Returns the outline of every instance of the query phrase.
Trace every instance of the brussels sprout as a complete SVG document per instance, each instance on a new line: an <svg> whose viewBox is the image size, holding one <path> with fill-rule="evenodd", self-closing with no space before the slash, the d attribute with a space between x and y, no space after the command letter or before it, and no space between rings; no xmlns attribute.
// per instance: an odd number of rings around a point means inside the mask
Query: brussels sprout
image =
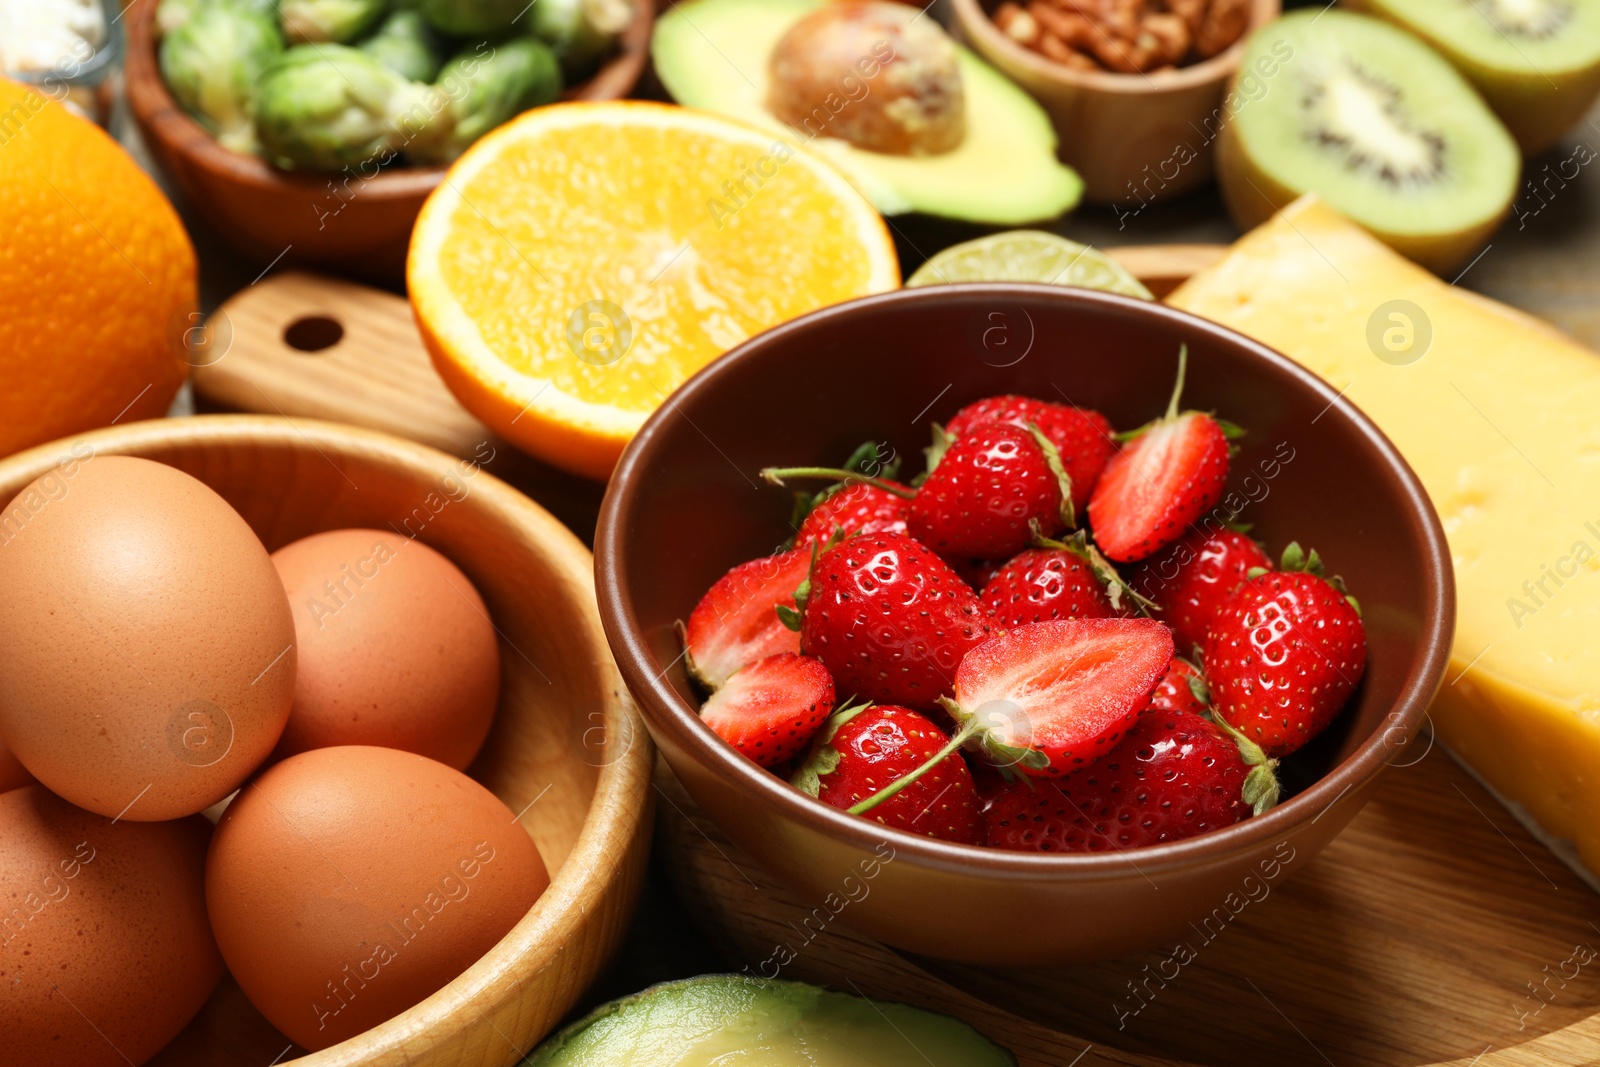
<svg viewBox="0 0 1600 1067"><path fill-rule="evenodd" d="M509 31L517 19L527 10L530 0L419 0L415 5L434 28L447 35L465 37L494 37Z"/></svg>
<svg viewBox="0 0 1600 1067"><path fill-rule="evenodd" d="M279 9L284 33L291 42L324 42L347 43L359 38L378 22L388 7L388 0L280 0Z"/></svg>
<svg viewBox="0 0 1600 1067"><path fill-rule="evenodd" d="M358 45L359 49L413 82L431 83L436 77L444 61L443 46L439 37L417 11L400 9L392 12L374 35Z"/></svg>
<svg viewBox="0 0 1600 1067"><path fill-rule="evenodd" d="M549 44L556 53L569 80L577 80L588 75L600 59L614 48L617 38L632 22L638 13L635 0L535 0L530 15L530 30L535 36Z"/></svg>
<svg viewBox="0 0 1600 1067"><path fill-rule="evenodd" d="M239 152L257 151L253 122L255 95L264 70L284 55L285 42L273 17L246 4L214 0L196 7L183 24L162 38L159 59L164 81L187 112L216 134L220 144Z"/></svg>
<svg viewBox="0 0 1600 1067"><path fill-rule="evenodd" d="M465 49L444 66L435 86L449 101L450 121L439 125L432 136L418 139L408 152L420 162L447 162L454 159L483 134L525 110L554 101L562 91L562 77L559 64L548 47L532 38L516 38L493 45L482 44Z"/></svg>
<svg viewBox="0 0 1600 1067"><path fill-rule="evenodd" d="M161 0L156 15L156 24L161 35L170 34L189 21L200 7L228 4L255 12L269 14L276 20L276 0Z"/></svg>
<svg viewBox="0 0 1600 1067"><path fill-rule="evenodd" d="M289 49L263 73L256 104L256 129L267 158L285 169L334 171L372 161L389 162L406 136L406 124L415 125L446 109L444 100L433 106L434 89L411 82L363 52L345 46L306 44Z"/></svg>

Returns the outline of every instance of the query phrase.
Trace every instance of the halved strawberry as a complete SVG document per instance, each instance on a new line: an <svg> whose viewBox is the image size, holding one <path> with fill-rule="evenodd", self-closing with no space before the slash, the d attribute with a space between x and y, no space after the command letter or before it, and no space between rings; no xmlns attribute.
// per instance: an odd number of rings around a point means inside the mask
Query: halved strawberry
<svg viewBox="0 0 1600 1067"><path fill-rule="evenodd" d="M756 661L733 674L710 696L700 710L701 719L721 737L763 767L773 767L806 747L833 707L836 694L831 676L821 662L811 657L785 652Z"/></svg>
<svg viewBox="0 0 1600 1067"><path fill-rule="evenodd" d="M873 484L855 482L847 484L826 496L814 505L799 528L795 542L797 547L806 547L813 543L826 543L837 531L845 535L879 533L906 533L910 504L907 498ZM913 492L909 486L898 486L908 493Z"/></svg>
<svg viewBox="0 0 1600 1067"><path fill-rule="evenodd" d="M794 590L805 580L811 561L810 549L799 549L742 563L718 580L696 606L681 634L686 645L688 671L706 687L715 691L736 671L757 660L783 652L799 652L799 636L783 625L776 612L778 605L794 606Z"/></svg>
<svg viewBox="0 0 1600 1067"><path fill-rule="evenodd" d="M982 817L971 774L962 759L940 759L951 738L925 716L904 707L873 705L842 709L833 715L792 782L798 789L829 804L871 818L884 825L945 840L976 844L981 837ZM862 804L896 782L903 783L897 791L864 808Z"/></svg>
<svg viewBox="0 0 1600 1067"><path fill-rule="evenodd" d="M1116 448L1111 424L1100 412L1014 395L1002 395L981 400L965 406L949 421L943 432L949 438L960 437L983 425L999 423L1024 430L1035 424L1057 450L1071 486L1074 509L1080 513L1087 504L1095 483Z"/></svg>
<svg viewBox="0 0 1600 1067"><path fill-rule="evenodd" d="M1013 781L991 801L985 815L986 843L992 847L1033 852L1087 852L1114 851L1176 841L1238 822L1252 813L1252 803L1245 799L1246 784L1252 770L1234 741L1215 725L1197 715L1182 711L1164 711L1153 707L1140 716L1119 744L1101 759L1053 782Z"/></svg>
<svg viewBox="0 0 1600 1067"><path fill-rule="evenodd" d="M1229 435L1243 432L1202 412L1178 410L1187 360L1186 347L1180 350L1178 379L1165 415L1129 435L1130 439L1108 463L1089 502L1088 511L1096 542L1107 557L1118 563L1145 559L1185 535L1190 525L1219 501L1223 492L1229 465Z"/></svg>
<svg viewBox="0 0 1600 1067"><path fill-rule="evenodd" d="M1255 572L1226 600L1212 622L1204 646L1204 664L1215 708L1271 756L1284 756L1304 745L1339 714L1365 672L1367 651L1363 622L1354 600L1346 595L1340 580L1322 578L1322 564L1315 551L1306 554L1293 542L1283 553L1280 571Z"/></svg>
<svg viewBox="0 0 1600 1067"><path fill-rule="evenodd" d="M973 559L1009 557L1030 543L1030 525L1037 524L1047 533L1061 531L1071 518L1071 504L1059 455L1042 434L997 423L980 426L954 441L920 487L910 505L909 528L911 534L943 556Z"/></svg>
<svg viewBox="0 0 1600 1067"><path fill-rule="evenodd" d="M961 725L957 736L974 738L995 762L1030 775L1060 776L1100 756L1114 745L1149 702L1152 691L1168 669L1174 650L1169 630L1151 619L1078 619L1026 624L994 637L966 653L956 674L954 699L940 702Z"/></svg>
<svg viewBox="0 0 1600 1067"><path fill-rule="evenodd" d="M823 660L843 692L862 699L909 706L931 707L940 695L949 692L963 655L991 632L976 595L937 555L911 537L895 534L867 534L848 539L818 556L801 611L802 650Z"/></svg>
<svg viewBox="0 0 1600 1067"><path fill-rule="evenodd" d="M1210 624L1225 600L1246 578L1252 569L1272 569L1274 565L1259 544L1240 531L1221 529L1214 532L1195 531L1160 553L1143 562L1129 582L1139 594L1149 598L1161 611L1160 618L1172 628L1178 648L1187 654L1202 644Z"/></svg>

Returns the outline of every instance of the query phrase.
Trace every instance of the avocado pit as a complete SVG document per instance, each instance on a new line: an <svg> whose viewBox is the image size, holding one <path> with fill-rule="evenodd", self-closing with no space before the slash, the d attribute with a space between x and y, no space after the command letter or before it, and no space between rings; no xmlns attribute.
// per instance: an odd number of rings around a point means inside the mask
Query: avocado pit
<svg viewBox="0 0 1600 1067"><path fill-rule="evenodd" d="M938 155L959 147L966 134L966 101L955 45L933 18L921 18L919 10L886 0L845 0L815 9L794 23L775 45L769 58L768 108L777 118L812 137L836 137L864 150L902 156Z"/></svg>

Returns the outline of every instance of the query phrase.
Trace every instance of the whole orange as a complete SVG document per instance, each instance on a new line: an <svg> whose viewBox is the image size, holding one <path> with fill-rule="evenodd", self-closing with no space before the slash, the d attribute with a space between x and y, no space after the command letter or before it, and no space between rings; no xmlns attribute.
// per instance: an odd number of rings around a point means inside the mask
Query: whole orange
<svg viewBox="0 0 1600 1067"><path fill-rule="evenodd" d="M0 367L0 455L91 428L164 414L187 373L184 340L196 299L195 253L173 208L153 182L105 132L32 89L0 77Z"/></svg>

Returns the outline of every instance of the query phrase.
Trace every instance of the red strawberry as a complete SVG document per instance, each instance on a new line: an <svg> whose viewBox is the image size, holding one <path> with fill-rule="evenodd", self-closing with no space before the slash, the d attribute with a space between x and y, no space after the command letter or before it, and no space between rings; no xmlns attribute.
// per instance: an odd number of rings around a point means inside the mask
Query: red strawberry
<svg viewBox="0 0 1600 1067"><path fill-rule="evenodd" d="M1167 672L1157 685L1151 696L1150 707L1164 712L1185 712L1198 715L1206 712L1209 707L1209 697L1204 679L1198 669L1182 657L1173 657Z"/></svg>
<svg viewBox="0 0 1600 1067"><path fill-rule="evenodd" d="M1240 432L1201 412L1178 412L1187 357L1185 348L1180 350L1178 380L1165 416L1140 429L1108 463L1089 502L1088 511L1097 544L1112 561L1133 562L1148 557L1183 536L1190 525L1221 499L1228 471L1229 457L1228 436Z"/></svg>
<svg viewBox="0 0 1600 1067"><path fill-rule="evenodd" d="M832 710L835 697L833 681L820 660L787 651L758 661L733 674L702 706L701 719L722 738L764 768L779 764L804 748Z"/></svg>
<svg viewBox="0 0 1600 1067"><path fill-rule="evenodd" d="M991 632L976 595L937 555L907 535L867 534L849 539L821 554L812 573L801 616L801 644L804 651L819 658L829 669L841 690L867 700L927 708L950 689L963 655Z"/></svg>
<svg viewBox="0 0 1600 1067"><path fill-rule="evenodd" d="M993 623L1002 628L1056 619L1112 617L1117 614L1111 607L1104 588L1088 562L1068 551L1036 548L1023 551L1006 564L984 588L980 600L993 615Z"/></svg>
<svg viewBox="0 0 1600 1067"><path fill-rule="evenodd" d="M692 612L682 633L687 649L688 669L703 685L714 690L739 668L780 652L799 652L799 637L783 625L775 611L777 605L794 605L794 592L807 575L812 555L808 550L796 550L754 560L733 568L713 585Z"/></svg>
<svg viewBox="0 0 1600 1067"><path fill-rule="evenodd" d="M852 811L890 827L946 840L977 845L982 835L982 814L971 774L961 758L942 758L951 739L925 716L904 707L875 705L844 709L832 716L818 742L793 779L795 787L833 806ZM862 803L897 781L906 781L897 792L863 808Z"/></svg>
<svg viewBox="0 0 1600 1067"><path fill-rule="evenodd" d="M966 654L956 675L955 699L940 702L961 725L957 737L973 736L994 761L1031 775L1060 776L1102 755L1114 745L1149 702L1152 691L1166 672L1174 651L1167 627L1150 619L1099 619L1044 621L1023 625L993 637Z"/></svg>
<svg viewBox="0 0 1600 1067"><path fill-rule="evenodd" d="M825 543L839 529L845 534L906 533L910 503L906 498L872 484L855 482L846 485L827 496L812 508L797 532L796 547L805 547L814 542ZM910 487L892 483L909 493L913 492Z"/></svg>
<svg viewBox="0 0 1600 1067"><path fill-rule="evenodd" d="M944 428L949 437L960 437L983 425L999 423L1025 430L1033 423L1057 449L1071 484L1074 509L1080 512L1087 504L1094 485L1116 448L1111 423L1099 412L1013 395L1005 395L980 400L961 409Z"/></svg>
<svg viewBox="0 0 1600 1067"><path fill-rule="evenodd" d="M1328 725L1338 714L1363 676L1367 655L1364 627L1356 604L1343 593L1342 582L1321 578L1322 565L1314 550L1308 557L1293 543L1283 553L1282 570L1251 576L1224 602L1204 641L1204 660L1214 706L1245 735L1272 756L1280 757L1298 749Z"/></svg>
<svg viewBox="0 0 1600 1067"><path fill-rule="evenodd" d="M1274 564L1258 544L1243 533L1225 529L1210 533L1197 531L1177 542L1163 553L1144 562L1132 580L1132 586L1162 610L1161 619L1170 626L1179 649L1187 652L1199 646L1223 601L1243 582L1252 568L1271 569Z"/></svg>
<svg viewBox="0 0 1600 1067"><path fill-rule="evenodd" d="M954 441L920 487L910 505L909 532L941 555L973 559L1009 557L1030 543L1030 523L1037 523L1048 534L1062 529L1067 519L1060 462L1052 447L1029 432L1000 424L983 425Z"/></svg>
<svg viewBox="0 0 1600 1067"><path fill-rule="evenodd" d="M987 845L1016 851L1061 852L1114 851L1176 841L1238 822L1252 812L1252 803L1245 798L1249 776L1265 768L1265 779L1271 780L1270 764L1259 764L1254 772L1233 739L1206 719L1185 711L1166 711L1151 707L1105 757L1054 782L1018 781L1010 784L990 803L985 816Z"/></svg>

